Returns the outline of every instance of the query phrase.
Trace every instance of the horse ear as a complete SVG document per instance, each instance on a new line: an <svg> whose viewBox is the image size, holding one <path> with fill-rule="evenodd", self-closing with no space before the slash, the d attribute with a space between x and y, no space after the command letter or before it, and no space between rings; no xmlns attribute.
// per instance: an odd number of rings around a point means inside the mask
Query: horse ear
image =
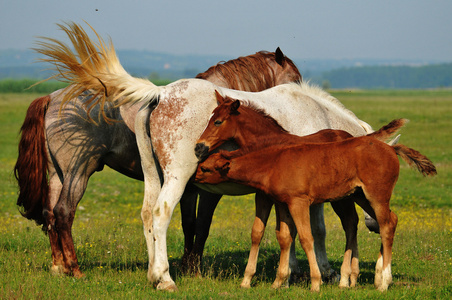
<svg viewBox="0 0 452 300"><path fill-rule="evenodd" d="M216 99L218 104L221 105L225 100L223 96L216 90L215 89Z"/></svg>
<svg viewBox="0 0 452 300"><path fill-rule="evenodd" d="M238 100L236 100L232 103L231 108L231 112L236 112L240 106L240 101Z"/></svg>
<svg viewBox="0 0 452 300"><path fill-rule="evenodd" d="M217 170L223 175L227 174L230 168L230 162L228 161L221 160L217 161L217 162L215 166L216 171Z"/></svg>
<svg viewBox="0 0 452 300"><path fill-rule="evenodd" d="M278 46L275 52L275 60L279 65L283 66L284 60L285 58L283 53L280 49Z"/></svg>

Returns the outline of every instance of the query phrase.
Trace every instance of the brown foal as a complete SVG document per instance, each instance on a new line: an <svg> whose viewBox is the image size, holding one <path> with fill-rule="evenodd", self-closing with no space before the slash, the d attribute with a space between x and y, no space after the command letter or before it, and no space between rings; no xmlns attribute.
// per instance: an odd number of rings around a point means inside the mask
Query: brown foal
<svg viewBox="0 0 452 300"><path fill-rule="evenodd" d="M387 132L383 129L372 135L347 139L339 142L319 143L296 141L287 132L280 130L278 140L276 132L271 138L258 138L258 136L246 136L253 141L237 151L229 152L222 151L212 155L199 165L196 175L196 182L207 184L216 184L228 181L252 187L265 193L281 204L286 204L297 230L301 244L307 256L310 267L312 290L318 291L321 283L320 272L316 262L310 225L309 206L314 204L339 200L349 195L353 196L353 200L371 215L376 217L379 225L382 244L376 266L375 284L378 289L383 291L387 289L392 280L391 269L391 253L394 234L397 223L397 217L389 208L389 201L399 173L398 155L410 164L416 165L419 171L425 175L435 175L436 170L433 164L423 155L416 151L400 144L390 146L380 141L382 136L389 137ZM287 230L280 230L278 238L281 248L281 259L291 243L293 236L289 218L280 212L280 221L287 222ZM345 230L347 223L353 227L347 235L347 243L356 243L355 212L350 215L348 212L338 213ZM342 271L350 264L357 266L357 256L347 246ZM210 121L216 127L228 126L230 119L215 119L215 115ZM229 101L229 111L239 113L240 101ZM288 268L282 269L281 260L278 276L288 277ZM355 283L357 274L352 274L351 282ZM348 200L346 205L354 210L354 205L350 206ZM404 124L400 119L396 124Z"/></svg>

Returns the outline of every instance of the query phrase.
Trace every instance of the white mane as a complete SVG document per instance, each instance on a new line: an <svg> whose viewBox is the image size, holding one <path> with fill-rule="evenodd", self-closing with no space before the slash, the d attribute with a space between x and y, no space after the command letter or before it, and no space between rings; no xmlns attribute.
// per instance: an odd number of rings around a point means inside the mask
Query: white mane
<svg viewBox="0 0 452 300"><path fill-rule="evenodd" d="M297 85L299 90L300 89L302 93L320 102L326 100L330 102L346 113L352 117L357 120L367 133L370 133L374 131L370 125L363 121L358 118L352 111L348 109L336 98L327 92L317 85L312 84L308 81L305 82L290 83L293 85Z"/></svg>

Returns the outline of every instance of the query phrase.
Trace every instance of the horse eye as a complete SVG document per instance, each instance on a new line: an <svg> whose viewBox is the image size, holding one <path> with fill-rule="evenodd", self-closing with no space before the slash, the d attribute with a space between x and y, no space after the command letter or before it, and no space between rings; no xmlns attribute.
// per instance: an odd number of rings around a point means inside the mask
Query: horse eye
<svg viewBox="0 0 452 300"><path fill-rule="evenodd" d="M219 126L224 122L220 120L216 120L214 123L215 126Z"/></svg>

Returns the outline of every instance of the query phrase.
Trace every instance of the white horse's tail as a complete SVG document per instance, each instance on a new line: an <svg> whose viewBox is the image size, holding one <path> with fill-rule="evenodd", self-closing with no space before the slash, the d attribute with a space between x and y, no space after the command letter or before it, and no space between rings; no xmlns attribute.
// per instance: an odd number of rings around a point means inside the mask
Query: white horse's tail
<svg viewBox="0 0 452 300"><path fill-rule="evenodd" d="M39 47L34 50L48 57L40 60L53 64L58 73L49 79L54 78L72 84L68 87L68 91L63 100L63 104L69 101L71 98L76 97L86 90L90 90L94 96L92 101L88 104L90 108L97 104L101 104L101 109L104 119L106 117L103 111L103 107L106 102L111 102L119 106L128 103L135 103L140 101L147 102L156 101L160 92L160 88L148 80L144 79L136 78L127 73L120 63L111 41L107 45L104 41L88 23L88 25L97 36L98 42L93 42L82 27L74 23L66 23L66 25L57 24L68 36L72 44L73 50L65 44L55 39L42 37L42 40L37 43Z"/></svg>

